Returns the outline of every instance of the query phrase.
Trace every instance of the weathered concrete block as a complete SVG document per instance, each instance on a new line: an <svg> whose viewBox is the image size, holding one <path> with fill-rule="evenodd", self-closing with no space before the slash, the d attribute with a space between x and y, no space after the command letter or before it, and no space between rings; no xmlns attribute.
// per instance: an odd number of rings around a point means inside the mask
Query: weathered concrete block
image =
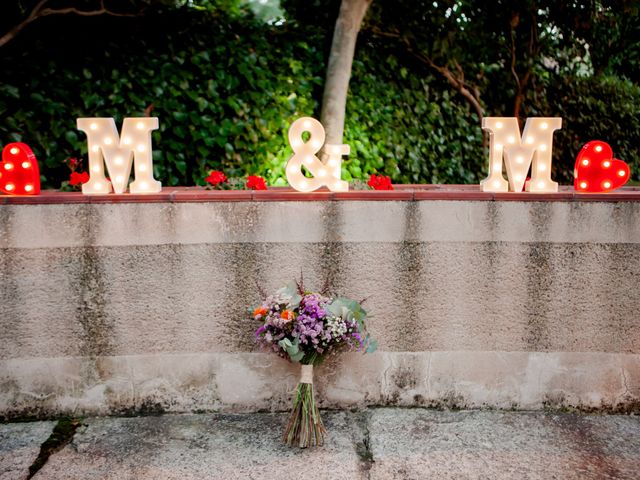
<svg viewBox="0 0 640 480"><path fill-rule="evenodd" d="M470 478L510 479L517 478L540 479L558 478L567 479L601 479L605 478L628 479L636 478L640 463L639 423L637 417L613 416L590 416L526 412L517 414L506 412L441 412L430 410L377 409L371 413L369 425L371 453L374 460L370 473L370 479L415 479L430 478L447 479Z"/></svg>
<svg viewBox="0 0 640 480"><path fill-rule="evenodd" d="M259 300L255 281L270 292L304 272L308 287L319 286L328 278L337 292L366 301L372 335L379 340L381 356L361 360L345 359L345 367L327 367L326 405L421 404L538 408L544 405L620 408L638 405L637 357L640 352L640 202L589 202L355 201L347 202L276 202L43 205L0 205L0 387L0 414L55 414L57 409L106 413L123 409L218 410L281 409L286 396L279 385L295 383L296 372L273 361L254 356L254 323L245 312Z"/></svg>
<svg viewBox="0 0 640 480"><path fill-rule="evenodd" d="M0 424L0 480L22 480L27 479L29 472L29 468L38 457L42 443L46 441L52 433L55 423L53 422L29 422L27 423Z"/></svg>
<svg viewBox="0 0 640 480"><path fill-rule="evenodd" d="M223 479L229 480L255 478L282 479L299 479L308 473L318 479L366 479L355 445L361 436L352 418L345 413L327 413L323 417L331 433L331 440L325 447L317 449L290 448L283 445L280 438L286 419L284 415L226 415L208 416L202 415L88 419L85 426L77 432L72 445L53 456L35 478L40 480L64 478L68 480L115 479L119 480L164 479L168 480Z"/></svg>

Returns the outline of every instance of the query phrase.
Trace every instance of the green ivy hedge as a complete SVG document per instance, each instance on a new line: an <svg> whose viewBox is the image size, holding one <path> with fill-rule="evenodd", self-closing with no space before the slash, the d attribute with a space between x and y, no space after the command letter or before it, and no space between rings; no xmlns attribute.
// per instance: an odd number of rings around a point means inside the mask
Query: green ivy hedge
<svg viewBox="0 0 640 480"><path fill-rule="evenodd" d="M640 178L640 116L638 112L640 105L640 87L629 80L605 76L573 78L568 77L554 78L546 88L548 106L544 107L547 113L563 117L563 128L554 135L554 158L555 178L560 182L572 184L575 157L583 145L590 140L603 140L611 145L615 157L627 162L631 168L631 182L637 182Z"/></svg>
<svg viewBox="0 0 640 480"><path fill-rule="evenodd" d="M231 19L206 13L172 14L134 20L106 18L84 19L70 18L42 24L0 51L3 68L0 72L0 142L23 141L31 145L40 161L44 185L55 189L70 175L64 161L70 157L86 157L86 138L76 128L76 117L113 116L119 123L124 116L143 115L147 110L160 119L160 130L154 133L155 176L167 185L201 185L210 169L222 169L230 177L255 174L264 176L271 185L284 183L284 166L291 153L287 143L287 128L296 117L319 114L327 43L323 33L294 26L274 27L245 18ZM421 65L414 65L389 47L364 42L356 53L347 108L345 139L353 152L343 166L346 179L366 179L373 171L390 175L396 183L474 183L485 176L485 158L479 121L461 97ZM548 82L547 102L530 110L564 117L564 128L556 137L556 175L570 183L573 158L581 144L592 138L608 139L621 159L634 160L640 147L640 121L632 109L640 103L638 86L613 79L561 79ZM633 176L638 177L638 167L633 165Z"/></svg>

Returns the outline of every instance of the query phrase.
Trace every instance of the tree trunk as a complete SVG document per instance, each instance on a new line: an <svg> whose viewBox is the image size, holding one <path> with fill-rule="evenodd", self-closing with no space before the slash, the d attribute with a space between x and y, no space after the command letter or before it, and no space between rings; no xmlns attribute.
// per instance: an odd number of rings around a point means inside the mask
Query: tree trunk
<svg viewBox="0 0 640 480"><path fill-rule="evenodd" d="M330 144L341 144L343 136L347 93L357 37L364 17L370 5L373 0L342 0L334 32L328 64L322 104L321 121L326 131L326 142Z"/></svg>

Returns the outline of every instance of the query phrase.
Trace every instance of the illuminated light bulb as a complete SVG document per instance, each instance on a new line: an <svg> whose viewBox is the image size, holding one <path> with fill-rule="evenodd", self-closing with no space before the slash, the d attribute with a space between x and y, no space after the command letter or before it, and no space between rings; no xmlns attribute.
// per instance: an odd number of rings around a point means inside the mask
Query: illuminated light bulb
<svg viewBox="0 0 640 480"><path fill-rule="evenodd" d="M33 190L33 185L29 184L28 184L24 186L25 190L25 191L29 192Z"/></svg>
<svg viewBox="0 0 640 480"><path fill-rule="evenodd" d="M96 129L97 131L98 125L95 123L91 123L90 125L90 129L95 131Z"/></svg>
<svg viewBox="0 0 640 480"><path fill-rule="evenodd" d="M99 190L103 187L102 186L100 182L96 182L94 185L94 190L98 191Z"/></svg>
<svg viewBox="0 0 640 480"><path fill-rule="evenodd" d="M116 182L121 183L124 181L124 177L121 175L119 175L115 178Z"/></svg>
<svg viewBox="0 0 640 480"><path fill-rule="evenodd" d="M305 188L307 187L307 181L303 180L302 179L299 183L300 187L304 189Z"/></svg>
<svg viewBox="0 0 640 480"><path fill-rule="evenodd" d="M528 137L526 141L527 144L533 144L535 140L533 137Z"/></svg>
<svg viewBox="0 0 640 480"><path fill-rule="evenodd" d="M294 174L295 174L297 170L295 166L294 167L293 165L289 167L289 173Z"/></svg>
<svg viewBox="0 0 640 480"><path fill-rule="evenodd" d="M142 190L146 190L148 189L148 185L147 182L141 182L140 185L140 189Z"/></svg>
<svg viewBox="0 0 640 480"><path fill-rule="evenodd" d="M540 126L541 129L544 130L548 129L548 124L547 122L543 122Z"/></svg>
<svg viewBox="0 0 640 480"><path fill-rule="evenodd" d="M125 145L129 145L133 142L132 141L130 137L125 137L123 140L123 141Z"/></svg>
<svg viewBox="0 0 640 480"><path fill-rule="evenodd" d="M537 185L539 186L537 187L541 189L544 188L545 184L543 181L539 181Z"/></svg>
<svg viewBox="0 0 640 480"><path fill-rule="evenodd" d="M312 142L311 140L311 146L312 146L315 151L316 149L316 151L320 149L323 143L317 140L313 140Z"/></svg>
<svg viewBox="0 0 640 480"><path fill-rule="evenodd" d="M102 170L101 169L99 165L95 165L92 167L92 171L96 173L98 173Z"/></svg>
<svg viewBox="0 0 640 480"><path fill-rule="evenodd" d="M331 166L337 166L337 162L334 158L330 158L328 162L328 165Z"/></svg>
<svg viewBox="0 0 640 480"><path fill-rule="evenodd" d="M11 183L7 183L9 184L6 184L6 190L11 191L15 188L15 185Z"/></svg>
<svg viewBox="0 0 640 480"><path fill-rule="evenodd" d="M582 162L582 163L584 166L588 166L589 165L589 161L588 159L584 159Z"/></svg>
<svg viewBox="0 0 640 480"><path fill-rule="evenodd" d="M620 170L619 169L618 174L620 177L624 177L626 173L624 170Z"/></svg>
<svg viewBox="0 0 640 480"><path fill-rule="evenodd" d="M501 171L502 173L502 164L500 163L495 163L493 167L494 172L500 173Z"/></svg>
<svg viewBox="0 0 640 480"><path fill-rule="evenodd" d="M515 175L514 180L518 182L522 180L524 178L520 175Z"/></svg>
<svg viewBox="0 0 640 480"><path fill-rule="evenodd" d="M10 170L13 169L14 165L11 163L5 163L4 167L6 170Z"/></svg>
<svg viewBox="0 0 640 480"><path fill-rule="evenodd" d="M113 142L113 141L110 137L106 137L108 138L105 138L103 142L107 145L111 145Z"/></svg>
<svg viewBox="0 0 640 480"><path fill-rule="evenodd" d="M14 155L18 154L19 153L19 149L17 147L13 147L10 149L10 153Z"/></svg>
<svg viewBox="0 0 640 480"><path fill-rule="evenodd" d="M115 164L118 165L122 165L123 162L123 158L120 156L119 156L115 158Z"/></svg>
<svg viewBox="0 0 640 480"><path fill-rule="evenodd" d="M138 151L140 152L144 152L145 150L145 145L143 144L139 144L137 148Z"/></svg>
<svg viewBox="0 0 640 480"><path fill-rule="evenodd" d="M522 156L518 156L517 158L516 156L516 162L520 164L524 162L524 158Z"/></svg>
<svg viewBox="0 0 640 480"><path fill-rule="evenodd" d="M304 163L308 165L310 165L312 163L313 159L313 157L311 156L305 156L304 159Z"/></svg>
<svg viewBox="0 0 640 480"><path fill-rule="evenodd" d="M502 150L503 146L502 144L498 143L495 144L495 149L498 150Z"/></svg>
<svg viewBox="0 0 640 480"><path fill-rule="evenodd" d="M335 182L334 185L334 190L338 191L339 190L341 186L339 182Z"/></svg>
<svg viewBox="0 0 640 480"><path fill-rule="evenodd" d="M585 189L587 188L587 182L582 182L579 184L580 188Z"/></svg>
<svg viewBox="0 0 640 480"><path fill-rule="evenodd" d="M144 123L142 122L138 122L136 125L136 126L138 130L142 130L144 127Z"/></svg>
<svg viewBox="0 0 640 480"><path fill-rule="evenodd" d="M546 170L546 165L542 164L538 166L538 170L541 171L541 172Z"/></svg>
<svg viewBox="0 0 640 480"><path fill-rule="evenodd" d="M303 128L307 129L307 130L311 128L311 122L309 120L305 120L303 123Z"/></svg>
<svg viewBox="0 0 640 480"><path fill-rule="evenodd" d="M595 147L595 151L597 152L601 152L603 148L601 145L599 145Z"/></svg>
<svg viewBox="0 0 640 480"><path fill-rule="evenodd" d="M501 122L497 122L496 124L496 128L499 129L501 129L503 127L503 123Z"/></svg>
<svg viewBox="0 0 640 480"><path fill-rule="evenodd" d="M291 147L295 150L299 148L302 144L302 143L300 140L296 139L290 142Z"/></svg>
<svg viewBox="0 0 640 480"><path fill-rule="evenodd" d="M611 183L609 181L605 181L603 184L603 185L605 189L609 189L611 187Z"/></svg>
<svg viewBox="0 0 640 480"><path fill-rule="evenodd" d="M27 161L23 162L22 161L21 167L22 165L22 168L26 169L30 167L31 167L31 163Z"/></svg>
<svg viewBox="0 0 640 480"><path fill-rule="evenodd" d="M609 168L611 164L611 162L609 161L604 161L603 164L602 164L604 168Z"/></svg>
<svg viewBox="0 0 640 480"><path fill-rule="evenodd" d="M494 189L495 188L501 187L500 186L500 182L497 180L493 182Z"/></svg>
<svg viewBox="0 0 640 480"><path fill-rule="evenodd" d="M99 146L95 145L93 146L92 147L92 151L94 152L98 152L99 150Z"/></svg>
<svg viewBox="0 0 640 480"><path fill-rule="evenodd" d="M322 169L318 171L318 176L323 177L325 177L327 173L325 169Z"/></svg>
<svg viewBox="0 0 640 480"><path fill-rule="evenodd" d="M139 164L138 170L141 172L143 172L147 170L147 169L146 165L142 164L140 166Z"/></svg>
<svg viewBox="0 0 640 480"><path fill-rule="evenodd" d="M511 144L515 143L515 137L513 136L509 136L507 140L508 143Z"/></svg>
<svg viewBox="0 0 640 480"><path fill-rule="evenodd" d="M539 150L543 152L547 150L547 145L545 144L541 144L538 148Z"/></svg>

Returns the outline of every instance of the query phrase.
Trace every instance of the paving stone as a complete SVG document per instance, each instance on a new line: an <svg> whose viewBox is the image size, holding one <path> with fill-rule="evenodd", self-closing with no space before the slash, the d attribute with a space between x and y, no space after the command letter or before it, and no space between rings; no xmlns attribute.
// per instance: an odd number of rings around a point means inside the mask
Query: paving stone
<svg viewBox="0 0 640 480"><path fill-rule="evenodd" d="M43 422L12 423L14 424L0 424L0 480L17 480L26 479L29 473L29 468L38 456L42 443L45 442L52 432L56 422L41 421Z"/></svg>
<svg viewBox="0 0 640 480"><path fill-rule="evenodd" d="M68 479L121 479L125 480L176 479L263 479L268 480L307 479L371 479L375 480L448 479L640 479L640 416L590 415L542 412L468 411L442 411L422 409L381 408L357 412L322 412L330 434L325 447L304 450L282 446L279 438L287 416L282 414L198 415L172 415L130 418L90 418L80 427L71 443L52 457L35 478L39 480Z"/></svg>
<svg viewBox="0 0 640 480"><path fill-rule="evenodd" d="M35 478L39 480L109 479L128 480L161 479L276 479L281 480L306 478L323 479L366 479L366 472L356 450L356 445L361 436L353 415L341 412L324 412L323 417L330 434L324 447L311 449L288 448L281 443L280 438L286 418L283 414L219 415L171 415L129 418L92 418L85 421L86 426L80 427L71 444L52 456Z"/></svg>
<svg viewBox="0 0 640 480"><path fill-rule="evenodd" d="M371 412L369 422L370 446L374 461L370 473L372 479L525 479L640 479L640 416L606 416L533 412L457 411L448 412L419 409L376 409Z"/></svg>

